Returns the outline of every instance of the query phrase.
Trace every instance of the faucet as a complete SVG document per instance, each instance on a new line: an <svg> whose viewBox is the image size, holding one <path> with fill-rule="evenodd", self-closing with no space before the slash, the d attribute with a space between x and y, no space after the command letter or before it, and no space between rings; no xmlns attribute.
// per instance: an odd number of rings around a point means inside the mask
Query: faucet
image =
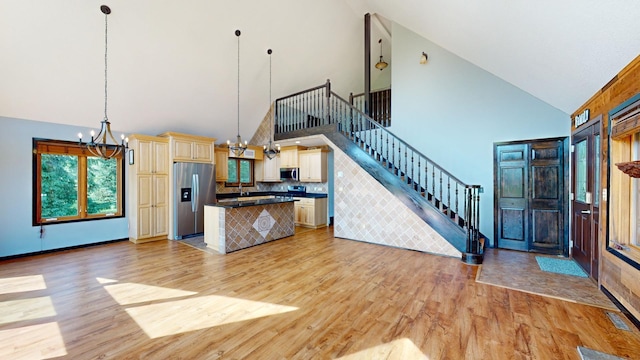
<svg viewBox="0 0 640 360"><path fill-rule="evenodd" d="M243 196L244 194L243 190L242 189L242 183L239 183L239 186L240 196Z"/></svg>

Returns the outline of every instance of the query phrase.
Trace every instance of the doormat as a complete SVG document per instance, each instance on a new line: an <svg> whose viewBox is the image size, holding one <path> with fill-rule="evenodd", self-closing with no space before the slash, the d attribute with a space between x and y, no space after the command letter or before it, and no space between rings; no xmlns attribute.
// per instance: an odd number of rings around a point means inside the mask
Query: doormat
<svg viewBox="0 0 640 360"><path fill-rule="evenodd" d="M554 258L548 257L536 256L536 260L541 270L556 273L575 276L587 278L587 275L573 259L564 259Z"/></svg>

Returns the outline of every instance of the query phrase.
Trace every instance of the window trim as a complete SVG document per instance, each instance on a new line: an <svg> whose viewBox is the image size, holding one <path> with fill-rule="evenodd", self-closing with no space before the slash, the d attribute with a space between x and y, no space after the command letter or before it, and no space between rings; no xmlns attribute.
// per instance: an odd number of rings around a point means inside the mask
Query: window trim
<svg viewBox="0 0 640 360"><path fill-rule="evenodd" d="M235 158L228 158L227 162L228 161L235 161L237 164L236 169L236 173L238 182L225 182L225 187L240 187L240 161L248 161L250 164L250 174L251 182L241 182L242 186L251 187L255 186L255 159Z"/></svg>
<svg viewBox="0 0 640 360"><path fill-rule="evenodd" d="M40 138L32 138L32 225L37 226L108 219L118 218L122 218L126 216L126 211L125 166L125 157L123 152L116 156L117 171L121 176L116 175L117 187L118 211L112 215L102 214L87 215L86 213L70 217L61 217L53 221L44 221L41 217L41 176L40 178L41 165L40 156L43 154L78 155L78 195L79 207L82 203L86 207L87 199L87 161L88 157L94 157L77 142ZM54 147L53 151L39 151L38 146L44 147L47 146ZM113 148L116 146L112 145L109 147Z"/></svg>

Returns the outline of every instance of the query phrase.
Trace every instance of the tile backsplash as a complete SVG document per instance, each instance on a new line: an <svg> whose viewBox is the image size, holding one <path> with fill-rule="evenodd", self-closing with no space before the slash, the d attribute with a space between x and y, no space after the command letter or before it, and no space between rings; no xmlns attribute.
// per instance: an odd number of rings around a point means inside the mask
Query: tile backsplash
<svg viewBox="0 0 640 360"><path fill-rule="evenodd" d="M266 183L256 182L255 186L251 187L243 186L242 190L246 192L252 192L287 191L287 186L292 185L302 185L306 186L306 191L309 193L319 193L328 194L328 183L310 183L290 181L285 181L280 183ZM216 193L220 194L227 193L239 193L239 187L227 187L222 183L216 183Z"/></svg>

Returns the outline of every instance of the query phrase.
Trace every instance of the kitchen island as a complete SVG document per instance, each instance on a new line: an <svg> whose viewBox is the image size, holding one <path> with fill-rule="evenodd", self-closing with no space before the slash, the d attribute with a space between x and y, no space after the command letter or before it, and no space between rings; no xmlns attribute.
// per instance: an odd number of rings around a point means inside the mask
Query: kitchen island
<svg viewBox="0 0 640 360"><path fill-rule="evenodd" d="M208 247L224 254L256 245L294 235L295 230L294 221L294 200L290 197L278 197L265 199L219 202L205 205L204 214L204 240Z"/></svg>

